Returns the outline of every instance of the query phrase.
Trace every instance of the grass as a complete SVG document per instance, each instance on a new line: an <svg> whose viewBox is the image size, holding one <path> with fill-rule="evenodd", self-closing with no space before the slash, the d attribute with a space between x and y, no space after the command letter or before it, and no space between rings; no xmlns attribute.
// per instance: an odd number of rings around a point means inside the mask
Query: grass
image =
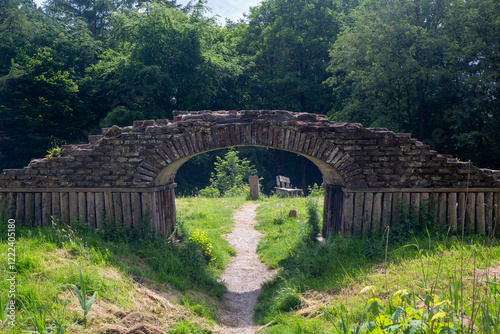
<svg viewBox="0 0 500 334"><path fill-rule="evenodd" d="M258 322L267 325L263 333L366 333L403 332L430 333L459 332L499 333L500 293L500 241L482 236L448 236L444 230L410 234L405 226L394 227L388 234L355 237L347 236L329 237L324 244L312 243L311 202L303 198L280 199L271 197L257 209L258 230L264 234L258 246L259 257L271 268L279 268L278 275L264 285L255 314ZM52 329L80 333L87 327L95 333L100 328L113 328L124 331L126 323L154 325L169 333L209 333L217 320L225 287L216 279L234 252L222 237L232 229L232 211L244 202L244 198L182 198L177 200L179 222L174 239L160 239L144 225L137 233L129 233L121 226L106 225L100 230L93 230L78 222L68 226L36 228L16 227L16 299L18 332L48 332ZM7 276L9 246L4 223L0 232L0 320L6 321L7 292L10 288ZM194 233L206 245L210 245L211 257L207 258L199 244L189 240ZM297 210L297 218L287 217L291 209ZM321 217L321 208L318 200L316 216ZM0 332L15 332L4 326ZM92 305L88 304L97 291L96 298ZM406 218L405 224L418 225ZM80 291L82 295L78 299L75 291Z"/></svg>
<svg viewBox="0 0 500 334"><path fill-rule="evenodd" d="M390 325L393 332L401 333L414 331L421 333L438 332L448 326L457 332L466 333L473 329L483 333L498 333L500 329L499 322L500 296L498 278L500 271L500 244L498 239L479 236L466 236L462 242L460 237L446 235L446 231L436 231L402 235L403 226L388 235L363 236L359 237L337 236L328 238L324 244L312 244L307 242L306 205L305 199L287 199L262 205L258 210L259 229L264 235L258 249L261 259L272 268L280 268L278 276L264 285L255 314L257 322L268 325L263 333L328 333L387 332ZM290 207L298 211L298 220L292 220L286 217ZM389 239L386 261L385 245Z"/></svg>
<svg viewBox="0 0 500 334"><path fill-rule="evenodd" d="M100 230L91 229L78 221L69 226L55 225L51 227L24 228L18 223L16 227L16 274L15 295L17 328L0 325L0 332L47 332L58 327L70 332L83 332L86 327L94 331L105 326L123 326L124 320L136 311L140 312L146 323L157 323L165 331L173 333L199 333L207 331L216 321L221 298L226 290L225 286L218 281L217 277L232 253L228 245L221 242L221 235L230 231L232 210L245 200L240 198L210 200L198 198L183 198L176 200L182 228L176 231L181 240L161 239L145 226L135 233L130 233L121 226L106 225ZM0 306L2 310L0 320L7 320L3 311L8 302L7 292L10 287L7 275L9 246L4 222L0 230ZM189 240L189 233L197 229L205 231L212 240L217 261L207 262L198 246ZM97 298L92 303L88 304L95 293ZM76 290L82 294L77 299Z"/></svg>
<svg viewBox="0 0 500 334"><path fill-rule="evenodd" d="M269 268L273 269L280 266L279 262L295 251L297 247L303 244L304 235L307 234L307 211L306 207L307 199L302 197L286 198L270 197L265 204L261 205L257 208L257 214L256 219L258 223L256 229L265 235L258 244L258 252L260 260L267 264ZM289 217L290 210L297 210L297 218L293 218Z"/></svg>
<svg viewBox="0 0 500 334"><path fill-rule="evenodd" d="M224 235L231 232L234 224L232 220L233 211L245 202L245 197L210 198L198 197L186 197L177 200L176 204L178 212L177 215L177 223L179 227L184 230L182 233L189 235L198 230L205 232L212 243L213 247L213 257L216 259L211 262L212 268L216 269L216 274L220 274L228 262L231 256L235 255L235 251L229 246L228 242L224 239Z"/></svg>

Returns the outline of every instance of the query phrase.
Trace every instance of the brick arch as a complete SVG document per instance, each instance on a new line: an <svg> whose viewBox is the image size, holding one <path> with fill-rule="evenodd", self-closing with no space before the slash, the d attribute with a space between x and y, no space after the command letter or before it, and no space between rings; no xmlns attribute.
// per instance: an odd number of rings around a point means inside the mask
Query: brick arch
<svg viewBox="0 0 500 334"><path fill-rule="evenodd" d="M203 138L208 143L214 141L211 133L199 134L199 141L195 138L197 133L203 133L197 127L193 127L193 132L185 132L175 140L179 147L178 149L173 143L165 143L154 149L148 157L142 162L134 176L135 181L141 183L146 180L157 186L175 182L175 176L178 169L186 162L194 156L214 150L232 147L245 146L253 146L271 148L295 153L308 159L316 165L321 172L326 183L341 186L347 186L346 180L355 181L357 186L366 186L361 168L358 163L339 147L329 150L326 143L320 137L314 143L310 143L311 149L295 146L293 141L286 145L286 141L274 143L263 139L263 136L257 137L255 142L241 137L234 137L233 141L211 146L203 146L202 142ZM289 138L300 138L300 130L290 130L287 134ZM269 126L262 126L264 132L274 129ZM360 178L352 179L353 175L360 175ZM226 127L222 132L231 130Z"/></svg>
<svg viewBox="0 0 500 334"><path fill-rule="evenodd" d="M4 170L0 177L0 214L37 224L48 224L53 217L67 223L73 219L82 219L97 227L103 220L120 221L131 227L143 219L149 218L159 233L167 234L172 231L175 221L174 176L180 166L195 155L222 148L238 146L260 146L289 151L302 155L317 165L325 180L325 197L323 227L324 233L360 234L383 228L398 220L398 206L402 202L416 206L431 205L435 210L436 221L450 225L455 232L466 215L468 229L482 234L500 230L498 223L498 208L500 204L500 172L475 167L470 163L458 162L450 156L439 154L407 134L398 134L382 128L366 128L358 124L332 122L321 115L271 110L221 111L175 112L173 120L135 121L133 126L105 128L102 135L89 136L89 144L65 146L60 157L33 160L26 168L14 170Z"/></svg>

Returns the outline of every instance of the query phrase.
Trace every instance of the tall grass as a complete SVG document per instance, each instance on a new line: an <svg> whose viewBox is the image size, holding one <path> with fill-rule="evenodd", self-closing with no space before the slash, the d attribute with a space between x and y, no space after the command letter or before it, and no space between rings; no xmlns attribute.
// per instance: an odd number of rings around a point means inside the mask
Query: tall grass
<svg viewBox="0 0 500 334"><path fill-rule="evenodd" d="M339 333L439 333L451 332L466 333L474 332L489 333L499 333L500 298L498 277L488 272L494 268L500 273L500 244L498 239L481 236L464 236L463 241L448 235L446 231L435 229L430 231L425 227L432 226L432 222L415 222L412 217L402 216L400 224L382 234L355 237L347 236L330 236L324 244L307 244L293 230L302 223L306 231L305 221L294 221L290 231L286 232L278 230L284 225L275 224L275 219L264 218L284 215L279 204L262 205L258 218L261 222L261 229L265 234L262 240L264 246L269 239L278 237L282 239L274 244L274 249L270 251L271 245L259 248L260 256L272 267L279 267L280 271L275 279L265 284L255 314L260 323L269 325L263 332L310 333L316 332ZM297 199L298 211L305 215L306 204ZM407 208L403 213L409 214L412 210Z"/></svg>

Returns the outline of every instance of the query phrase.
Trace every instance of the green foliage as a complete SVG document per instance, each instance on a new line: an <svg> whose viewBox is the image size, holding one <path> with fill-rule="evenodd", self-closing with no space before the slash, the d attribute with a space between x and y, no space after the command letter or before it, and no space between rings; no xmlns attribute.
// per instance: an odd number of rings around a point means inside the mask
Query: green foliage
<svg viewBox="0 0 500 334"><path fill-rule="evenodd" d="M46 154L45 158L55 157L59 157L64 149L59 146L55 146L57 147L53 147L49 150L47 150L47 156Z"/></svg>
<svg viewBox="0 0 500 334"><path fill-rule="evenodd" d="M232 196L239 196L246 192L247 181L250 175L258 173L254 166L250 165L250 161L246 159L240 159L236 150L230 149L224 156L224 158L216 157L217 161L214 163L215 167L210 179L211 185L200 193L205 197Z"/></svg>
<svg viewBox="0 0 500 334"><path fill-rule="evenodd" d="M496 155L491 153L491 145L498 145L498 135L492 134L487 140L484 136L499 121L498 108L498 98L490 99L491 94L498 96L498 87L489 79L491 74L498 78L498 71L489 67L483 72L479 69L491 63L490 55L498 52L498 43L488 44L498 28L500 10L489 0L481 0L468 2L454 1L445 2L428 0L420 1L399 0L386 2L367 0L351 12L349 26L341 33L331 49L330 76L328 83L333 87L336 103L330 114L333 119L339 121L362 122L365 126L385 127L398 132L410 132L416 137L438 150L454 153L463 160L471 158L477 163L498 166ZM485 86L495 87L486 93ZM479 84L479 76L486 81Z"/></svg>
<svg viewBox="0 0 500 334"><path fill-rule="evenodd" d="M189 237L189 241L195 244L200 247L201 250L203 255L207 261L208 262L214 261L216 259L213 255L213 247L212 242L205 232L201 230L198 229L191 233Z"/></svg>
<svg viewBox="0 0 500 334"><path fill-rule="evenodd" d="M307 215L307 227L306 242L315 242L321 231L321 227L322 221L319 213L317 201L311 198L308 198L306 203Z"/></svg>
<svg viewBox="0 0 500 334"><path fill-rule="evenodd" d="M397 240L400 242L404 240L408 241L418 235L424 235L429 232L434 233L446 233L443 226L441 226L434 221L433 214L435 212L435 208L431 208L429 200L418 206L406 203L401 199L398 204L399 216L399 221L392 225L390 231L390 239Z"/></svg>
<svg viewBox="0 0 500 334"><path fill-rule="evenodd" d="M276 108L297 111L327 113L331 107L331 95L327 87L322 82L328 78L326 70L329 49L341 28L342 22L342 6L339 2L332 0L318 0L313 2L304 0L289 1L285 0L267 0L262 2L260 6L252 7L248 17L249 21L247 26L238 37L237 45L241 53L249 56L247 71L251 79L249 83L250 93L253 98L252 108Z"/></svg>
<svg viewBox="0 0 500 334"><path fill-rule="evenodd" d="M220 273L235 253L223 236L231 232L233 224L232 217L233 210L240 206L246 199L242 197L220 198L187 197L176 201L177 211L177 221L182 227L183 239L187 239L191 233L199 229L205 233L212 243L212 261L208 263L210 269ZM197 250L200 256L203 258L198 246L192 248Z"/></svg>
<svg viewBox="0 0 500 334"><path fill-rule="evenodd" d="M209 334L212 332L211 331L203 329L198 325L190 322L185 319L179 319L181 320L177 322L172 326L174 327L167 332L169 334Z"/></svg>
<svg viewBox="0 0 500 334"><path fill-rule="evenodd" d="M399 290L390 298L389 305L385 306L383 302L378 298L367 298L362 317L358 323L349 323L349 316L346 314L342 315L342 320L338 322L332 322L333 328L327 333L346 333L346 330L356 333L450 333L458 333L464 328L461 320L450 306L450 300L442 300L437 296L429 293L422 297L406 290Z"/></svg>
<svg viewBox="0 0 500 334"><path fill-rule="evenodd" d="M308 194L308 196L313 197L322 197L324 196L324 192L323 185L319 185L316 183L315 182L312 186L308 186L307 190Z"/></svg>
<svg viewBox="0 0 500 334"><path fill-rule="evenodd" d="M271 268L276 268L280 266L280 261L288 255L293 253L302 246L307 235L307 230L306 211L305 203L306 199L297 197L283 199L271 198L269 203L262 204L257 209L257 214L256 218L258 222L256 229L264 234L257 247L259 258ZM287 215L291 209L297 210L297 219L291 218Z"/></svg>
<svg viewBox="0 0 500 334"><path fill-rule="evenodd" d="M95 291L91 298L87 302L87 288L84 281L80 266L78 265L79 274L80 278L80 289L74 284L70 285L79 301L81 307L83 312L84 326L85 332L87 329L87 316L93 304L97 297L97 291Z"/></svg>
<svg viewBox="0 0 500 334"><path fill-rule="evenodd" d="M206 198L216 198L221 196L219 189L216 188L212 186L209 186L204 188L199 191L199 195Z"/></svg>
<svg viewBox="0 0 500 334"><path fill-rule="evenodd" d="M272 323L264 332L269 333L321 332L348 333L410 332L418 327L417 332L447 332L446 326L458 332L473 328L497 328L498 318L496 314L500 301L498 279L492 278L493 274L483 284L477 268L490 268L500 257L498 240L482 238L465 238L464 243L447 239L444 232L438 229L424 234L425 228L408 235L412 243L401 237L389 238L387 254L385 250L385 236L382 241L380 235L354 237L350 236L332 236L323 244L305 243L303 237L308 223L300 219L306 212L306 199L275 199L271 203L261 205L258 209L257 219L260 223L257 227L264 235L258 247L259 256L268 266L281 268L276 277L263 285L263 292L255 312L256 321L263 324ZM318 305L322 313L305 316L291 312L294 308L282 307L288 299L297 301L302 300L302 307ZM290 225L285 219L282 225L274 224L275 218L283 215L286 207L292 200L301 205L297 208L299 218ZM361 290L363 286L368 286L361 295L351 292ZM462 319L467 319L467 327Z"/></svg>
<svg viewBox="0 0 500 334"><path fill-rule="evenodd" d="M300 308L301 304L300 294L292 288L285 288L278 293L275 297L274 302L275 307L277 312L289 312Z"/></svg>

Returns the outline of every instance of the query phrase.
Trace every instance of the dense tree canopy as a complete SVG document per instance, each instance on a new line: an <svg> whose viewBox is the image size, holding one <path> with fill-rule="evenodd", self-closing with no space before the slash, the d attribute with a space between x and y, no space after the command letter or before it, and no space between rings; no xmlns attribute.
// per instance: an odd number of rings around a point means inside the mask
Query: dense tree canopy
<svg viewBox="0 0 500 334"><path fill-rule="evenodd" d="M410 133L443 153L451 153L463 160L470 159L483 167L500 168L500 120L499 65L500 7L497 0L266 0L252 9L244 21L220 23L206 15L205 0L194 1L183 7L174 1L104 0L48 0L40 9L30 0L0 0L0 168L23 167L31 158L43 156L53 143L75 143L85 141L88 134L99 132L100 126L128 125L135 119L169 118L174 110L223 109L283 109L327 114L333 120L355 122ZM274 175L285 170L302 188L319 179L309 171L310 162L284 152L246 148L239 152L271 180L262 181L271 189ZM206 171L205 181L187 182L193 187L203 188L209 181L209 172L219 152L189 161L183 168ZM293 169L283 162L295 160Z"/></svg>

